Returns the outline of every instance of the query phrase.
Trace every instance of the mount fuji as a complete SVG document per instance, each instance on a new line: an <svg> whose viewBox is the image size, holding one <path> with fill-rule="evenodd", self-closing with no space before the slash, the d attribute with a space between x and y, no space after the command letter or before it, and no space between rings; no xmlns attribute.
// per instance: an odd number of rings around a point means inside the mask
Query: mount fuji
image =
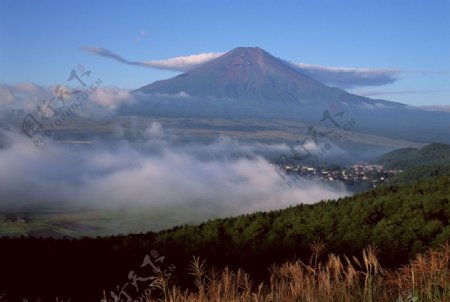
<svg viewBox="0 0 450 302"><path fill-rule="evenodd" d="M287 62L272 55L259 47L238 47L217 58L186 72L169 79L157 81L133 91L138 101L132 104L124 105L118 109L121 115L140 115L164 117L208 118L274 120L293 120L314 125L336 126L337 122L323 121L324 113L332 107L346 117L355 121L355 126L352 131L423 143L434 142L450 143L450 113L426 110L400 103L355 95L338 88L328 86L306 75Z"/></svg>

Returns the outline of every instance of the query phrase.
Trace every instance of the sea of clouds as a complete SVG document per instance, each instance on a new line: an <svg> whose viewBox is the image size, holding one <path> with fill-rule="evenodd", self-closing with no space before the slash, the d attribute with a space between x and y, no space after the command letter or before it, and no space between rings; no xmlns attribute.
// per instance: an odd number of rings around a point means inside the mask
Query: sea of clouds
<svg viewBox="0 0 450 302"><path fill-rule="evenodd" d="M221 136L207 143L174 143L174 137L157 122L152 122L144 129L140 129L133 142L124 136L128 130L117 125L111 140L92 139L92 143L84 145L58 143L49 138L39 147L16 126L4 127L0 132L0 208L17 210L30 208L135 210L166 213L170 211L182 223L193 219L198 220L283 208L300 203L311 203L350 195L343 184L326 182L297 177L293 179L280 172L261 153L281 154L291 152L287 144L271 144L242 142L230 137ZM3 121L11 111L21 109L36 114L36 105L54 96L55 87L43 87L28 82L15 85L0 85L0 115ZM135 96L124 90L108 87L99 87L89 95L89 100L75 110L78 117L95 117L114 116L116 108L121 104L135 102ZM70 106L71 99L65 105Z"/></svg>
<svg viewBox="0 0 450 302"><path fill-rule="evenodd" d="M69 144L58 144L50 141L44 146L37 148L28 137L15 130L1 130L2 147L0 153L0 207L7 208L35 207L41 205L45 207L59 207L103 209L141 209L154 211L175 210L181 213L190 213L200 218L219 217L264 210L277 209L300 203L311 203L326 199L334 199L350 194L343 185L316 181L302 178L291 179L277 171L274 166L261 156L255 153L250 145L240 145L236 140L222 137L211 143L200 145L191 144L175 145L165 138L164 131L159 123L152 123L146 130L146 135L137 143L131 143L125 140L110 142L95 141L86 146L73 147ZM284 149L283 145L266 146L267 149Z"/></svg>

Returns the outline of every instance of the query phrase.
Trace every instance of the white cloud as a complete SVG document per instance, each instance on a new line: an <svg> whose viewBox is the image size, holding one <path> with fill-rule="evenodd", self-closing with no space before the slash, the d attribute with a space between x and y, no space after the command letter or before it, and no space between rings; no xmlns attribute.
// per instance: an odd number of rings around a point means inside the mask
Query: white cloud
<svg viewBox="0 0 450 302"><path fill-rule="evenodd" d="M204 53L192 55L175 57L163 60L139 61L130 61L104 48L98 47L83 47L82 49L87 52L97 55L113 59L122 63L137 66L160 69L176 71L186 71L196 67L218 57L224 53Z"/></svg>
<svg viewBox="0 0 450 302"><path fill-rule="evenodd" d="M143 63L151 67L162 69L174 70L179 71L185 71L193 68L217 58L224 53L202 53L200 54L185 56L176 57L164 60L145 61Z"/></svg>
<svg viewBox="0 0 450 302"><path fill-rule="evenodd" d="M357 68L347 67L329 67L302 63L286 62L301 72L310 76L329 85L336 86L343 88L348 88L360 86L376 86L388 84L395 82L402 70L396 69ZM141 61L130 61L118 55L107 49L99 47L84 47L83 50L93 54L113 59L122 63L137 66L177 71L186 71L206 63L224 54L222 53L203 53L194 55L182 56L163 60Z"/></svg>
<svg viewBox="0 0 450 302"><path fill-rule="evenodd" d="M117 108L122 104L129 104L134 102L134 97L129 91L113 87L99 87L91 94L90 98L93 102L103 107L113 110Z"/></svg>
<svg viewBox="0 0 450 302"><path fill-rule="evenodd" d="M328 85L348 89L357 87L372 86L381 86L394 83L400 79L403 74L418 74L422 75L437 74L449 74L447 70L442 71L422 70L409 70L394 68L366 68L344 67L333 67L285 61L299 71L315 79ZM166 70L181 71L186 71L199 66L219 57L225 53L204 53L193 55L183 56L162 60L140 61L131 61L124 58L107 49L99 47L84 47L81 49L92 54L109 58L125 64Z"/></svg>
<svg viewBox="0 0 450 302"><path fill-rule="evenodd" d="M424 105L426 106L422 106L418 107L420 108L431 111L439 111L450 112L450 105Z"/></svg>
<svg viewBox="0 0 450 302"><path fill-rule="evenodd" d="M28 82L24 82L16 85L12 85L0 84L0 114L5 113L6 110L35 110L37 106L45 100L50 100L52 96L52 88L48 88L44 87Z"/></svg>
<svg viewBox="0 0 450 302"><path fill-rule="evenodd" d="M398 90L394 91L384 90L372 90L355 89L353 92L363 96L367 96L371 97L373 96L394 95L405 95L424 94L431 94L444 92L448 92L450 90Z"/></svg>
<svg viewBox="0 0 450 302"><path fill-rule="evenodd" d="M1 85L0 88L0 104L5 106L10 104L13 103L13 102L15 98L13 88L6 85Z"/></svg>
<svg viewBox="0 0 450 302"><path fill-rule="evenodd" d="M77 94L70 95L69 93L75 93L77 89L68 87L63 85L56 85L48 87L42 86L26 82L15 85L10 85L0 84L0 115L7 113L11 110L22 110L26 112L38 112L38 106L46 107L46 103L56 110L60 109L64 106L69 106L75 101ZM135 102L135 96L128 91L114 87L110 87L98 86L94 92L89 91L89 97L87 101L83 103L83 106L78 107L75 113L82 116L103 115L110 113L122 104L129 104ZM58 93L62 93L63 101L58 98Z"/></svg>
<svg viewBox="0 0 450 302"><path fill-rule="evenodd" d="M362 86L379 86L394 83L404 71L400 69L363 68L345 67L330 67L310 64L289 62L289 63L301 72L306 74L317 80L325 83L329 85L344 88L350 88Z"/></svg>
<svg viewBox="0 0 450 302"><path fill-rule="evenodd" d="M181 99L192 98L190 95L183 91L178 91L180 92L169 94L171 93L146 93L139 91L135 91L135 95L139 97L145 98L149 99L148 98L152 96L157 97L161 97L175 99Z"/></svg>
<svg viewBox="0 0 450 302"><path fill-rule="evenodd" d="M145 132L148 139L155 138L155 137L158 138L163 136L164 134L163 129L160 123L154 122L152 122L150 126L146 128Z"/></svg>
<svg viewBox="0 0 450 302"><path fill-rule="evenodd" d="M28 138L23 135L2 131L0 137L7 137L11 143L0 151L0 206L20 206L26 204L38 205L44 202L50 205L68 204L75 208L88 207L110 209L141 209L170 212L177 218L177 224L194 220L199 221L213 217L234 215L262 210L277 209L300 203L310 203L325 199L333 199L349 194L342 185L332 185L301 178L290 184L278 174L270 163L256 155L251 157L221 156L221 152L228 155L230 144L223 141L195 147L162 145L158 141L165 135L161 125L154 123L146 131L149 138L146 146L150 146L152 139L156 137L155 148L159 148L160 152L154 152L141 147L135 148L126 143L103 145L97 141L88 148L74 151L65 145L49 144L40 149L34 147ZM218 155L205 159L203 154Z"/></svg>

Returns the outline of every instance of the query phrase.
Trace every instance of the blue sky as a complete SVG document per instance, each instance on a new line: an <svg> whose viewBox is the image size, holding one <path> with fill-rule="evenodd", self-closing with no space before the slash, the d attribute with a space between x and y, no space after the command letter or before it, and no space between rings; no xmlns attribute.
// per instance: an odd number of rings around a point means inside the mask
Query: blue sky
<svg viewBox="0 0 450 302"><path fill-rule="evenodd" d="M42 85L53 85L65 82L71 69L80 64L93 71L106 85L129 89L134 89L154 81L173 76L180 72L128 65L82 49L91 48L105 49L131 61L143 61L160 60L209 52L222 53L238 46L259 46L274 55L292 62L332 67L364 68L394 71L395 82L389 84L352 87L353 92L415 105L450 104L450 1L403 1L397 0L375 1L233 1L205 1L201 0L183 1L44 1L1 0L0 8L0 84L15 84L26 81Z"/></svg>

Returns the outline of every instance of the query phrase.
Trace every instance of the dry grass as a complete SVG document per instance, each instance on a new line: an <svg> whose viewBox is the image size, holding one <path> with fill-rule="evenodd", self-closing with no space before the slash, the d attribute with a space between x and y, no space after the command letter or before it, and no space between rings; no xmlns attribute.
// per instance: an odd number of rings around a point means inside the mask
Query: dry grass
<svg viewBox="0 0 450 302"><path fill-rule="evenodd" d="M279 266L271 266L271 278L268 283L254 284L249 275L241 270L233 271L227 268L219 272L206 268L206 262L195 256L189 267L190 274L193 276L196 289L191 291L181 289L175 286L169 286L170 281L163 278L158 283L158 289L162 293L160 298L147 299L147 302L160 301L183 302L216 302L227 301L258 302L275 301L284 302L315 301L319 302L336 301L450 301L450 247L448 243L438 248L419 255L408 265L394 271L384 271L377 260L377 250L371 246L363 250L361 257L346 258L331 254L323 261L318 261L326 246L319 242L311 245L312 257L308 264L299 261L285 263Z"/></svg>
<svg viewBox="0 0 450 302"><path fill-rule="evenodd" d="M450 301L450 246L448 242L437 250L430 250L424 254L420 254L408 265L395 272L388 272L386 280L390 287L398 291L403 300L400 301L411 301L415 298L419 301Z"/></svg>

